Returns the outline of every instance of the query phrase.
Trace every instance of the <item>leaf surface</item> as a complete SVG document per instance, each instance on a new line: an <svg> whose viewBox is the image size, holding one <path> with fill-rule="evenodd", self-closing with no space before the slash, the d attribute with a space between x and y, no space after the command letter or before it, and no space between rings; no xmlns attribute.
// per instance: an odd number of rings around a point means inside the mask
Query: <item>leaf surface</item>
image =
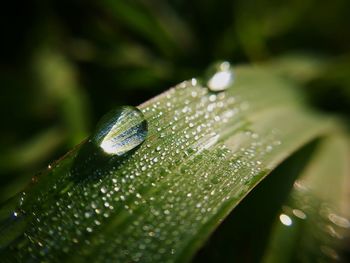
<svg viewBox="0 0 350 263"><path fill-rule="evenodd" d="M149 132L146 140L140 147L120 158L106 155L98 147L90 146L85 142L55 163L41 176L34 178L36 182L18 197L3 207L0 214L1 224L0 246L3 258L9 261L14 259L24 261L48 260L52 262L84 262L88 259L97 262L181 262L188 261L218 225L249 192L274 168L299 148L314 139L330 131L335 124L331 119L315 113L306 107L302 96L291 81L259 68L237 67L234 71L234 82L227 90L214 94L194 80L186 81L139 106L148 121Z"/></svg>

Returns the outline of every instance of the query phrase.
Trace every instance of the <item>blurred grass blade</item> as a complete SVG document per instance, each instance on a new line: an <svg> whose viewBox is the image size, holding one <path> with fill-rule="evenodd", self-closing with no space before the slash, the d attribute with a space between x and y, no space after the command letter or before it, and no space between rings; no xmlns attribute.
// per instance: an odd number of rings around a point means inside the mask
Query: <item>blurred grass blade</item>
<svg viewBox="0 0 350 263"><path fill-rule="evenodd" d="M220 93L212 93L193 80L184 82L140 106L148 122L149 132L147 139L138 149L121 158L110 157L93 148L88 149L82 144L56 163L30 188L19 196L20 206L13 212L12 207L16 206L15 200L7 204L0 213L1 227L0 244L2 251L2 259L23 261L40 260L76 262L84 262L88 259L97 262L181 262L188 261L218 225L247 194L273 169L296 150L315 138L328 132L334 124L332 120L314 113L307 108L293 83L258 68L239 67L234 70L235 79L232 86Z"/></svg>
<svg viewBox="0 0 350 263"><path fill-rule="evenodd" d="M324 262L345 261L342 258L344 250L349 248L344 247L344 239L350 238L350 225L349 190L348 188L350 180L349 153L349 139L343 134L339 133L328 137L323 140L317 152L298 180L296 182L288 200L283 209L272 231L271 239L265 257L264 262L309 262L313 261Z"/></svg>
<svg viewBox="0 0 350 263"><path fill-rule="evenodd" d="M159 49L163 54L168 55L172 55L173 51L176 46L176 42L173 38L174 36L170 35L164 26L164 23L161 23L159 15L158 16L151 13L151 9L139 2L135 1L123 1L125 0L117 1L105 0L101 3L108 6L112 14L120 24L128 28L132 32L143 37L149 41Z"/></svg>
<svg viewBox="0 0 350 263"><path fill-rule="evenodd" d="M33 63L38 76L38 83L41 87L44 96L46 100L52 101L56 104L62 118L70 132L71 137L69 143L73 145L79 142L86 136L88 123L87 124L88 107L85 93L80 89L77 78L76 71L71 62L58 52L47 48L42 50L37 55Z"/></svg>
<svg viewBox="0 0 350 263"><path fill-rule="evenodd" d="M27 142L8 151L0 154L0 170L2 173L11 172L19 174L24 170L32 167L38 164L43 159L51 154L63 141L68 135L58 127L54 127L37 135ZM14 195L26 185L30 179L30 175L26 174L23 176L17 176L17 178L11 178L12 183L6 184L2 183L2 190L0 194L0 203L2 203ZM1 177L4 179L5 175Z"/></svg>
<svg viewBox="0 0 350 263"><path fill-rule="evenodd" d="M275 169L244 198L235 209L220 225L210 237L202 248L195 255L193 262L219 262L223 263L234 262L261 262L266 247L269 240L270 231L275 221L276 215L280 213L281 207L287 198L293 186L293 184L308 163L315 150L318 140L314 140L304 146L285 160Z"/></svg>

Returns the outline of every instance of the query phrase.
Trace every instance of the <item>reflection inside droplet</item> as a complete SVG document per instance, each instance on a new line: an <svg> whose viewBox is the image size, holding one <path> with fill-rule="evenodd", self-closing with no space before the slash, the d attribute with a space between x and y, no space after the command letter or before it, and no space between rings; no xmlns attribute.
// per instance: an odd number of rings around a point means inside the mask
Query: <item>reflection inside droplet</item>
<svg viewBox="0 0 350 263"><path fill-rule="evenodd" d="M286 225L287 226L291 226L292 224L292 220L288 215L284 214L280 214L279 218L282 224Z"/></svg>
<svg viewBox="0 0 350 263"><path fill-rule="evenodd" d="M215 73L208 79L207 84L208 88L212 91L216 92L225 90L226 89L232 84L234 79L233 77L233 73L229 63L227 62L222 62L217 68Z"/></svg>
<svg viewBox="0 0 350 263"><path fill-rule="evenodd" d="M95 133L91 140L106 153L120 156L141 144L146 138L148 129L147 127L147 123L142 112L135 107L129 106L124 106L116 109L104 116L99 124Z"/></svg>

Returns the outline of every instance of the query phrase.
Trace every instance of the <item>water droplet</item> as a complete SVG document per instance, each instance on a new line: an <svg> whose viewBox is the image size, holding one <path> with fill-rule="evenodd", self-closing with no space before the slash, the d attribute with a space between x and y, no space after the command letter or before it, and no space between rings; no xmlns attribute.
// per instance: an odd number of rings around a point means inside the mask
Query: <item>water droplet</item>
<svg viewBox="0 0 350 263"><path fill-rule="evenodd" d="M227 89L232 84L234 80L234 76L230 63L225 61L217 64L212 67L209 71L210 71L209 77L207 79L207 83L206 83L209 89L214 92L219 92Z"/></svg>
<svg viewBox="0 0 350 263"><path fill-rule="evenodd" d="M196 78L192 78L191 81L192 86L196 86L197 84L197 79Z"/></svg>
<svg viewBox="0 0 350 263"><path fill-rule="evenodd" d="M282 224L286 226L291 226L292 224L292 220L288 215L284 214L280 214L279 218Z"/></svg>
<svg viewBox="0 0 350 263"><path fill-rule="evenodd" d="M341 216L334 213L330 213L328 217L331 222L340 227L346 228L350 228L350 221L346 218Z"/></svg>
<svg viewBox="0 0 350 263"><path fill-rule="evenodd" d="M301 219L306 219L307 217L305 213L301 210L297 209L293 209L293 211L292 211L295 216Z"/></svg>
<svg viewBox="0 0 350 263"><path fill-rule="evenodd" d="M97 127L96 131L91 140L102 149L106 153L120 156L140 145L145 140L148 131L147 122L142 112L135 107L129 106L123 106L115 109L105 115L101 120Z"/></svg>
<svg viewBox="0 0 350 263"><path fill-rule="evenodd" d="M103 187L101 187L100 191L102 191L100 192L104 194L107 193L107 190L103 185Z"/></svg>

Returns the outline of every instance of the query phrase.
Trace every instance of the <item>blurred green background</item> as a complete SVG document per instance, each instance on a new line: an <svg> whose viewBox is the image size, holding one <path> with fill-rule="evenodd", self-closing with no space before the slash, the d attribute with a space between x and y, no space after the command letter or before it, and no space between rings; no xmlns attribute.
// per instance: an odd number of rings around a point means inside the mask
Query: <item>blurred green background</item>
<svg viewBox="0 0 350 263"><path fill-rule="evenodd" d="M245 63L276 64L275 69L288 69L300 76L307 94L315 105L323 110L334 112L347 119L350 109L350 0L319 1L307 0L280 1L274 0L195 0L191 1L179 0L103 0L99 1L59 0L34 1L13 1L3 6L0 18L2 29L0 79L2 93L0 97L1 117L2 121L0 139L0 203L24 187L35 173L63 154L86 137L102 114L115 106L126 104L137 105L183 80L201 75L209 65L218 60L229 60L234 64ZM309 65L319 70L309 72L303 61L308 61Z"/></svg>

